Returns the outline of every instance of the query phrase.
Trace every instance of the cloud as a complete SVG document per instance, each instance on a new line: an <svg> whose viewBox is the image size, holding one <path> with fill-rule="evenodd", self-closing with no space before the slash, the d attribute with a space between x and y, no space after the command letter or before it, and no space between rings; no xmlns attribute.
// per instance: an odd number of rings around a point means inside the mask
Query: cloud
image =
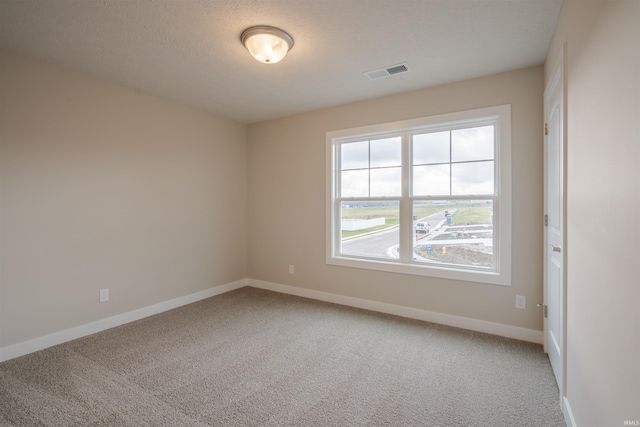
<svg viewBox="0 0 640 427"><path fill-rule="evenodd" d="M413 165L423 164L446 163L450 161L450 132L448 131L414 135L412 140L413 142Z"/></svg>
<svg viewBox="0 0 640 427"><path fill-rule="evenodd" d="M388 196L400 196L402 191L401 184L401 167L397 167L393 168L372 169L370 177L371 192L371 196L375 197Z"/></svg>
<svg viewBox="0 0 640 427"><path fill-rule="evenodd" d="M340 144L341 150L341 170L357 169L369 167L369 141L362 141L360 142Z"/></svg>
<svg viewBox="0 0 640 427"><path fill-rule="evenodd" d="M413 166L413 195L421 196L450 195L450 167L449 163L444 165Z"/></svg>
<svg viewBox="0 0 640 427"><path fill-rule="evenodd" d="M412 150L413 195L419 196L462 195L469 194L482 195L494 193L494 126L483 126L478 127L413 135ZM388 138L345 143L341 144L341 197L365 197L400 196L402 177L401 168L402 154L401 137L397 136Z"/></svg>
<svg viewBox="0 0 640 427"><path fill-rule="evenodd" d="M456 195L473 194L477 195L490 194L494 193L494 161L488 161L486 162L477 162L452 164L452 194Z"/></svg>
<svg viewBox="0 0 640 427"><path fill-rule="evenodd" d="M370 143L370 167L380 167L401 166L401 137L394 137L392 138L388 138L376 140L372 140Z"/></svg>
<svg viewBox="0 0 640 427"><path fill-rule="evenodd" d="M341 171L341 197L369 197L369 169L364 170Z"/></svg>
<svg viewBox="0 0 640 427"><path fill-rule="evenodd" d="M455 130L451 131L451 153L453 162L481 160L492 160L494 157L494 126L484 126L472 128Z"/></svg>

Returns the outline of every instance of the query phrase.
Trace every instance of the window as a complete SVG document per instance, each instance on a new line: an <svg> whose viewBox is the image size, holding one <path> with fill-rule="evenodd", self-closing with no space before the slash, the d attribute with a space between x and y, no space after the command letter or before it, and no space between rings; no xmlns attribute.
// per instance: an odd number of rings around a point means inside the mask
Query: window
<svg viewBox="0 0 640 427"><path fill-rule="evenodd" d="M327 133L327 264L505 285L510 285L511 220L510 105L475 110Z"/></svg>

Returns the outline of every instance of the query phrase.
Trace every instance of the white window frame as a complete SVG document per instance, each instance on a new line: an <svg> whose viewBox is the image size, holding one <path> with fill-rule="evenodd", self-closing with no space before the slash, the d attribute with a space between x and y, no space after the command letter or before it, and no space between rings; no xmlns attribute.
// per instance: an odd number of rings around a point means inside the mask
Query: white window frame
<svg viewBox="0 0 640 427"><path fill-rule="evenodd" d="M326 263L332 265L407 274L509 286L511 285L511 236L512 232L511 163L511 104L498 106L355 128L326 132ZM408 253L413 232L412 209L412 199L410 194L411 176L410 153L410 135L418 132L442 130L450 130L476 124L481 125L490 123L494 125L495 194L489 197L494 200L493 207L495 268L491 270L480 270L465 266L438 266L430 264L412 262L410 257L402 261L402 252ZM365 138L382 137L403 134L402 168L402 196L388 199L400 200L400 245L401 259L396 260L344 255L339 253L341 237L340 200L337 199L340 167L335 163L339 157L337 151L340 143L350 140L361 140ZM442 200L456 197L438 196Z"/></svg>

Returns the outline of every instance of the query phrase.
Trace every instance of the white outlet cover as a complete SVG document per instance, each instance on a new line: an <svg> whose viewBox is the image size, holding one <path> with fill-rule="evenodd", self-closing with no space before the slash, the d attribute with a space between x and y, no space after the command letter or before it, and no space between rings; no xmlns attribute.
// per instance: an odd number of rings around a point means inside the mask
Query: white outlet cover
<svg viewBox="0 0 640 427"><path fill-rule="evenodd" d="M521 309L526 309L526 298L525 296L517 295L516 298L516 308Z"/></svg>
<svg viewBox="0 0 640 427"><path fill-rule="evenodd" d="M109 289L102 289L101 291L100 289L99 299L101 303L103 302L107 302L109 299Z"/></svg>

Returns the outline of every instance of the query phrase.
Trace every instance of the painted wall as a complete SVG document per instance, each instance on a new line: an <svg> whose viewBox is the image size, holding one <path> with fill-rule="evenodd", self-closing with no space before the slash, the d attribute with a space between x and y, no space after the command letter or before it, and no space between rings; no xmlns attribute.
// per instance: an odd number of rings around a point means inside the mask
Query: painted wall
<svg viewBox="0 0 640 427"><path fill-rule="evenodd" d="M554 67L562 45L566 42L567 86L567 372L566 397L577 426L609 426L623 425L625 421L640 422L640 168L640 1L582 1L565 0L548 56L545 73L548 79Z"/></svg>
<svg viewBox="0 0 640 427"><path fill-rule="evenodd" d="M246 127L192 109L91 77L2 52L0 86L0 211L1 259L0 348L5 346L246 278L247 218ZM110 288L110 301L100 305L98 295L101 288Z"/></svg>
<svg viewBox="0 0 640 427"><path fill-rule="evenodd" d="M543 149L542 120L543 68L539 66L467 81L361 102L256 124L249 126L249 226L250 232L249 255L249 278L436 312L499 323L535 330L542 330L542 315L534 303L542 301L542 217ZM325 265L325 133L330 131L491 106L512 103L513 145L513 267L512 286L507 287ZM527 296L527 310L515 309L515 294ZM295 264L295 275L288 274L288 264Z"/></svg>

